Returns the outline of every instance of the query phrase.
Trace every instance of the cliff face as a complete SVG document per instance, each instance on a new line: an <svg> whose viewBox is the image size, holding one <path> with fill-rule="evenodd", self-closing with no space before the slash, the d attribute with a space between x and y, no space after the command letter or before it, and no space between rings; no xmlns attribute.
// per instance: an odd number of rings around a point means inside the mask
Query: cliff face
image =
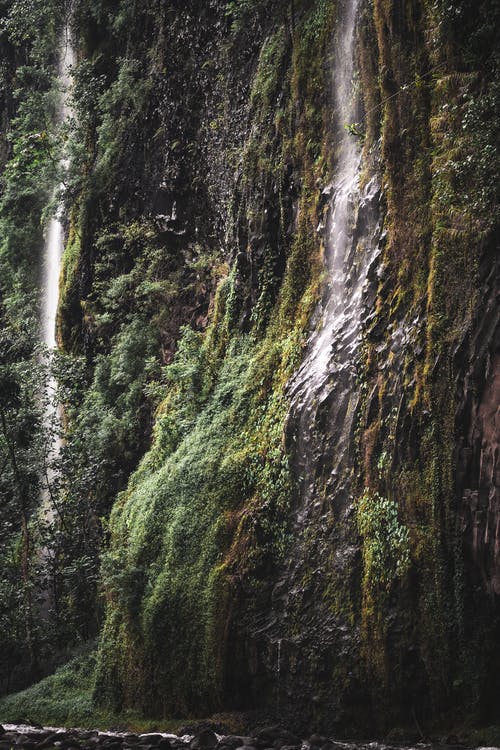
<svg viewBox="0 0 500 750"><path fill-rule="evenodd" d="M60 341L68 353L85 356L93 378L77 419L81 436L96 431L88 451L96 465L95 515L106 513L115 497L102 573L106 604L95 695L100 702L166 715L199 714L223 708L267 707L299 724L365 730L470 713L491 721L497 711L500 667L500 508L498 492L498 217L495 206L498 64L494 49L496 3L429 3L418 0L271 2L106 3L82 1L74 20L81 61L77 72L78 152L59 318ZM355 84L346 89L353 121L346 122L337 91L351 54ZM342 169L347 148L356 165L350 189ZM341 204L347 243L339 257ZM353 41L346 44L349 13L353 13Z"/></svg>

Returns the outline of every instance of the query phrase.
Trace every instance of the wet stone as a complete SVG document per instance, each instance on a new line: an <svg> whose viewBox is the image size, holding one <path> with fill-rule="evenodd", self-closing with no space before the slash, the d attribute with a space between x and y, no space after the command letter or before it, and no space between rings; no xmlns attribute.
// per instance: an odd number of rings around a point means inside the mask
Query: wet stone
<svg viewBox="0 0 500 750"><path fill-rule="evenodd" d="M221 738L218 744L218 748L232 748L234 749L245 746L253 746L253 738L235 735L229 735Z"/></svg>
<svg viewBox="0 0 500 750"><path fill-rule="evenodd" d="M292 747L300 747L301 743L300 739L295 735L287 730L281 730L279 736L275 740L273 744L275 748Z"/></svg>
<svg viewBox="0 0 500 750"><path fill-rule="evenodd" d="M279 726L269 726L271 727L266 727L259 731L256 736L258 747L263 747L274 746L274 742L280 737L281 729Z"/></svg>
<svg viewBox="0 0 500 750"><path fill-rule="evenodd" d="M147 734L140 734L139 739L141 744L146 743L155 744L164 739L163 735L158 733L149 733Z"/></svg>
<svg viewBox="0 0 500 750"><path fill-rule="evenodd" d="M193 738L190 743L190 750L210 750L217 747L218 741L217 735L210 729L204 730Z"/></svg>
<svg viewBox="0 0 500 750"><path fill-rule="evenodd" d="M58 739L58 733L51 733L49 734L44 734L42 739L38 742L37 746L37 750L45 750L45 748L49 748L53 746L53 745Z"/></svg>

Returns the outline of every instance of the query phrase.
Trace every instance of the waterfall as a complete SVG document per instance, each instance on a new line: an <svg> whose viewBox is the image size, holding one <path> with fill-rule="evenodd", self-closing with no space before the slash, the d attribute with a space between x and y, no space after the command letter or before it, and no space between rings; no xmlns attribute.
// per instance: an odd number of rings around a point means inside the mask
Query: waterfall
<svg viewBox="0 0 500 750"><path fill-rule="evenodd" d="M375 298L374 284L376 261L380 251L379 188L376 176L362 182L362 143L345 126L359 119L359 100L356 85L356 24L361 0L347 0L339 9L335 38L332 72L333 139L337 147L332 183L322 191L328 205L324 233L325 279L322 297L313 316L313 325L302 364L288 384L290 404L286 434L299 487L290 517L293 546L286 565L280 572L273 593L267 634L294 644L297 657L309 637L311 622L308 613L311 601L316 601L321 613L314 623L323 647L342 648L342 632L334 611L323 603L322 571L332 570L332 555L335 559L335 574L346 581L354 567L355 546L350 545L348 534L353 503L351 483L355 457L352 453L361 400L361 389L358 379L363 332Z"/></svg>
<svg viewBox="0 0 500 750"><path fill-rule="evenodd" d="M50 220L46 234L43 253L41 288L40 333L42 342L48 351L49 359L57 348L56 321L59 293L59 281L61 261L64 246L63 207L60 203L55 214ZM55 395L57 384L54 376L49 374L45 386L45 409L44 420L47 436L46 464L41 497L41 512L46 521L50 523L53 519L53 508L51 502L51 485L55 476L53 465L59 454L61 446L59 434L60 420L59 409L55 402ZM75 58L68 27L65 27L61 36L61 46L59 54L57 71L61 90L60 99L56 110L55 125L61 125L72 113L68 102L71 82L70 71ZM48 587L44 593L44 600L41 604L41 614L47 616L52 597ZM46 565L50 565L50 550L44 546L40 551L40 561ZM67 158L61 157L61 165L64 169L67 165ZM56 195L62 185L55 188L54 193Z"/></svg>
<svg viewBox="0 0 500 750"><path fill-rule="evenodd" d="M42 341L51 352L56 348L56 316L58 303L60 266L64 243L64 233L62 223L62 206L59 206L56 214L50 221L45 241L43 263L42 298L41 323ZM62 94L56 114L56 124L62 124L71 114L68 102L68 93L71 82L70 69L74 62L74 51L71 44L68 28L65 28L62 37L62 43L58 63L58 77L61 84ZM62 161L64 167L67 160Z"/></svg>
<svg viewBox="0 0 500 750"><path fill-rule="evenodd" d="M303 524L316 490L317 479L321 473L330 497L341 492L339 482L353 429L359 393L356 377L360 351L368 272L378 252L378 220L376 204L379 191L375 177L360 189L360 173L362 153L360 140L345 127L356 120L359 107L355 81L355 42L356 22L360 0L348 0L341 14L336 35L332 82L337 155L334 181L322 192L329 202L325 241L325 263L327 275L323 297L315 316L316 326L309 339L305 357L300 368L289 385L291 400L290 419L296 442L296 461L301 479L301 502L296 521L299 526ZM324 442L334 446L332 456L324 455ZM327 430L330 436L324 441Z"/></svg>

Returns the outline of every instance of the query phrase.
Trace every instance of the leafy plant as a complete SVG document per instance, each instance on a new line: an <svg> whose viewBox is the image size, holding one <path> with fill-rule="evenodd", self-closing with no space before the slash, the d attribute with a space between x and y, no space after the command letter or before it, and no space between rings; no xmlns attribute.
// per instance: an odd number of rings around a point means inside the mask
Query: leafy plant
<svg viewBox="0 0 500 750"><path fill-rule="evenodd" d="M383 497L377 492L373 493L366 489L356 507L356 518L358 531L363 540L363 554L364 576L365 583L372 589L381 589L388 592L396 581L403 579L409 570L410 564L410 538L408 528L400 522L398 515L398 507L395 502Z"/></svg>

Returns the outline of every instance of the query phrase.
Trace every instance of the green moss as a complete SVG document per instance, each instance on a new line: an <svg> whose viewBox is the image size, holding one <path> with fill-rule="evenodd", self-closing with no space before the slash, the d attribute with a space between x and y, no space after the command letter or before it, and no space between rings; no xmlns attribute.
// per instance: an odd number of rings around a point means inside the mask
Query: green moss
<svg viewBox="0 0 500 750"><path fill-rule="evenodd" d="M303 334L315 299L320 264L318 242L313 232L317 215L313 175L305 165L299 227L276 303L271 262L264 266L260 279L260 300L254 312L255 335L242 335L237 326L242 306L241 284L236 266L219 285L208 330L203 338L186 328L172 363L166 370L168 393L158 412L152 448L115 505L111 519L112 541L103 566L108 613L99 653L95 698L97 702L148 708L163 715L220 708L225 699L225 675L233 660L228 650L232 613L239 610L238 579L257 593L267 572L281 560L287 547L287 522L292 492L290 465L284 446L284 425L289 404L283 388L300 359ZM263 123L270 140L257 144L252 133L244 156L248 219L258 215L255 201L263 174L273 174L280 182L286 159L310 159L308 147L292 157L292 142L276 132L272 115L277 89L287 78L283 71L289 44L283 27L264 43L250 101L256 123ZM309 62L325 42L318 24L308 27L308 43L320 39L313 51L308 47ZM319 130L318 120L309 113L301 127ZM322 87L318 80L307 84L315 93ZM306 80L296 76L295 87L306 86ZM298 57L292 65L307 65L306 58ZM267 148L270 161L262 161ZM305 136L296 143L308 144Z"/></svg>
<svg viewBox="0 0 500 750"><path fill-rule="evenodd" d="M94 720L92 702L92 687L94 679L95 653L83 653L61 668L54 674L22 692L0 699L0 721L5 723L17 720L21 717L37 723L59 726L77 724L90 726Z"/></svg>
<svg viewBox="0 0 500 750"><path fill-rule="evenodd" d="M373 5L373 17L363 16L361 66L367 123L366 159L376 148L377 121L381 116L386 242L383 252L384 280L380 285L376 308L378 328L366 346L363 378L367 384L366 393L378 393L378 405L370 404L370 419L362 434L364 482L381 495L397 499L399 520L410 529L410 589L401 589L399 605L382 590L364 601L364 616L369 615L370 625L363 633L365 658L370 674L385 683L386 710L392 710L412 679L397 656L398 649L418 649L421 671L432 706L452 712L457 705L477 706L479 692L470 655L488 652L488 635L482 647L465 643L464 634L474 617L467 609L470 600L457 513L455 447L457 438L455 377L459 376L452 352L474 326L473 317L477 310L478 262L491 239L490 228L498 219L486 186L493 182L480 154L490 152L495 106L484 111L478 101L491 101L495 62L486 58L471 70L450 41L449 30L433 4L408 3L403 14L393 0L381 0ZM404 329L412 342L404 360L386 350L380 358L376 348L392 344L391 327ZM458 35L463 38L458 17L473 23L465 6L455 12L448 7L446 24L454 17ZM392 632L388 623L388 613L394 612L398 625ZM478 70L482 68L483 99L478 93ZM472 628L483 633L484 625L479 616ZM376 31L377 49L373 48L372 23ZM480 126L475 113L483 112ZM380 457L389 457L381 467ZM403 614L405 605L413 614Z"/></svg>
<svg viewBox="0 0 500 750"><path fill-rule="evenodd" d="M135 706L147 705L163 715L187 713L194 705L211 711L221 705L223 692L222 675L227 661L224 602L232 589L231 578L237 573L251 576L282 558L286 545L286 520L291 488L288 463L283 444L283 426L287 402L280 393L288 370L290 351L287 340L273 350L249 337L232 342L215 378L202 339L196 347L188 343L194 334L187 330L168 374L172 384L179 383L178 399L171 400L157 423L154 445L114 508L111 519L112 547L104 562L104 580L108 602L108 615L100 652L96 697L120 708L120 700ZM182 432L173 443L169 433L173 423ZM186 373L196 373L196 387L187 386ZM178 671L178 663L186 665L182 675ZM163 685L172 685L165 696Z"/></svg>
<svg viewBox="0 0 500 750"><path fill-rule="evenodd" d="M167 721L132 711L117 713L107 710L97 710L93 703L92 694L94 681L96 653L88 648L79 655L73 658L53 674L25 690L0 699L0 723L17 722L20 718L47 726L77 727L91 729L122 731L143 732L159 730L164 731L176 731L179 727L179 721L174 719Z"/></svg>
<svg viewBox="0 0 500 750"><path fill-rule="evenodd" d="M410 564L410 540L408 528L398 520L398 503L382 497L377 493L373 494L366 490L356 507L356 515L358 530L363 540L364 586L376 593L378 589L389 591L396 580L403 578L408 572Z"/></svg>
<svg viewBox="0 0 500 750"><path fill-rule="evenodd" d="M78 351L78 347L81 328L81 320L82 312L79 297L79 279L81 272L81 246L79 233L77 228L72 222L61 263L61 269L59 283L59 297L57 321L57 338L67 351Z"/></svg>

